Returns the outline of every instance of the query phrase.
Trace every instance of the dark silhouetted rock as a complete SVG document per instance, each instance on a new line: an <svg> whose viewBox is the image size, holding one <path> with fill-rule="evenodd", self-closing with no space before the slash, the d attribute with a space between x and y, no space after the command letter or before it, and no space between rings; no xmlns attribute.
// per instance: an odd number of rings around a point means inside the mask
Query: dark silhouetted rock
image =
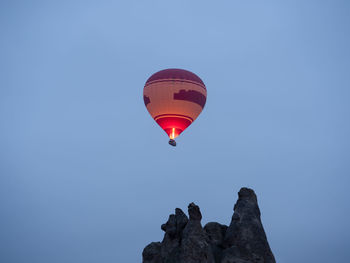
<svg viewBox="0 0 350 263"><path fill-rule="evenodd" d="M159 242L153 242L147 246L146 247L143 252L142 257L143 255L143 262L146 263L162 263L163 261L161 255L161 243Z"/></svg>
<svg viewBox="0 0 350 263"><path fill-rule="evenodd" d="M175 215L171 214L167 222L160 227L165 233L162 243L161 250L161 258L169 258L169 260L165 262L171 262L170 259L178 259L180 245L181 243L183 230L188 223L188 219L181 209L177 208L175 210Z"/></svg>
<svg viewBox="0 0 350 263"><path fill-rule="evenodd" d="M246 188L242 188L238 194L239 198L234 207L234 213L229 227L215 222L211 222L202 227L201 222L202 216L199 207L193 203L189 204L188 209L189 219L180 208L176 208L175 214L170 215L168 221L160 227L165 233L162 243L154 242L145 247L143 254L143 263L276 263L268 243L260 218L260 211L257 202L257 198L253 190Z"/></svg>
<svg viewBox="0 0 350 263"><path fill-rule="evenodd" d="M192 202L188 207L189 216L190 218L186 226L183 231L183 236L181 244L180 257L179 263L195 263L199 262L208 263L215 263L208 236L202 227L201 222L202 216L199 207Z"/></svg>

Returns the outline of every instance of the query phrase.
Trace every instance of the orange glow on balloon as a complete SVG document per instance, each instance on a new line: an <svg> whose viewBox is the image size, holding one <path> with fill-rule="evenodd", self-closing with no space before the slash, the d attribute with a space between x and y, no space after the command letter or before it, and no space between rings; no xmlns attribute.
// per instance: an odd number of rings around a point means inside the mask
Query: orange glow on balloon
<svg viewBox="0 0 350 263"><path fill-rule="evenodd" d="M144 98L144 102L148 111L152 117L162 129L166 132L170 139L173 139L180 135L198 116L204 108L206 102L207 92L206 88L202 80L196 75L189 71L181 69L166 69L153 74L145 83L143 94Z"/></svg>

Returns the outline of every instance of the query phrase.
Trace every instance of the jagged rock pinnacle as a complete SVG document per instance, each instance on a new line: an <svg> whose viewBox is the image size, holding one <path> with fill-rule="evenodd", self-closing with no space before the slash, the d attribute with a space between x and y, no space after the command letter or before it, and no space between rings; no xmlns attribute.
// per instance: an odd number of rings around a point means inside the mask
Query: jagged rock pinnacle
<svg viewBox="0 0 350 263"><path fill-rule="evenodd" d="M160 227L165 233L165 234L162 242L154 242L145 247L143 254L143 263L276 263L270 248L261 222L259 209L256 195L252 189L242 187L238 194L238 200L234 207L234 213L229 227L215 222L211 222L202 227L201 223L202 215L199 207L193 203L189 204L188 209L189 219L180 208L175 208L175 214L171 214L167 222Z"/></svg>
<svg viewBox="0 0 350 263"><path fill-rule="evenodd" d="M189 216L190 220L199 220L199 222L202 218L202 217L199 206L195 205L193 202L189 204L188 209Z"/></svg>

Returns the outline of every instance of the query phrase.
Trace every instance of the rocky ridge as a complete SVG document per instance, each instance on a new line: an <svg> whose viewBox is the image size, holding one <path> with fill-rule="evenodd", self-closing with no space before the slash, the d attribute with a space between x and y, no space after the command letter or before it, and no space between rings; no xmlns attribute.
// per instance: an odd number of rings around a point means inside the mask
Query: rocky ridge
<svg viewBox="0 0 350 263"><path fill-rule="evenodd" d="M143 259L143 263L275 263L275 259L269 246L264 229L261 222L259 209L256 196L253 190L248 188L241 188L238 194L238 200L234 207L234 212L231 222L229 226L224 225L214 222L207 223L203 228L201 224L202 215L198 206L193 203L189 203L188 210L189 217L180 209L176 207L175 214L170 215L168 221L160 227L165 233L162 242L152 242L144 248L142 255Z"/></svg>

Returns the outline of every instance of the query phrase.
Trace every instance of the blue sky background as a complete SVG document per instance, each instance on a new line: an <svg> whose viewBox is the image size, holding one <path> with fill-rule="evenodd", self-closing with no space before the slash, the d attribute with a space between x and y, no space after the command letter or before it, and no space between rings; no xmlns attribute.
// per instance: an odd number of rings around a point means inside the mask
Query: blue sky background
<svg viewBox="0 0 350 263"><path fill-rule="evenodd" d="M177 207L187 210L187 204L194 201L202 208L203 224L212 221L229 224L240 187L248 186L256 191L268 240L278 263L347 262L350 239L349 147L350 43L350 2L345 0L227 1L170 1L166 0L130 1L1 1L0 8L0 231L0 261L8 263L38 263L141 262L142 249L151 241L161 241L163 234L159 227ZM169 147L166 135L149 116L142 99L143 86L148 77L156 71L171 67L188 69L202 78L208 89L207 105L199 118L178 139L178 148Z"/></svg>

